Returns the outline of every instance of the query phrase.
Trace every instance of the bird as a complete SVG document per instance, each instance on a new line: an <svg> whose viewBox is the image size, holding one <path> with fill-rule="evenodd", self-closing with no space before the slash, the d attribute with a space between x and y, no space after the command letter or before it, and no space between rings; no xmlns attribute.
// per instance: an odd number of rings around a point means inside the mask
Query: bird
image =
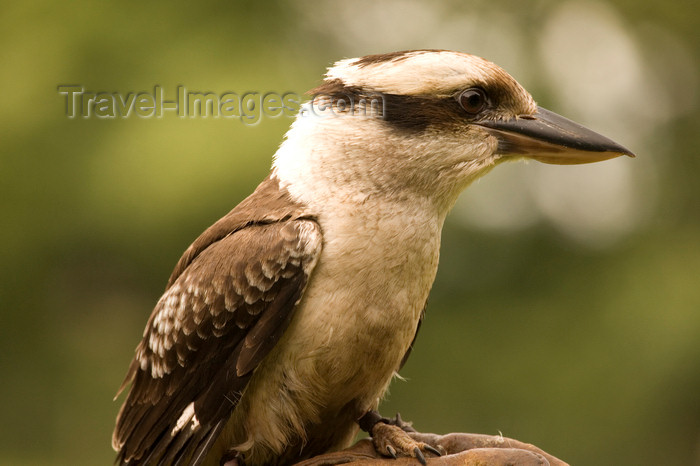
<svg viewBox="0 0 700 466"><path fill-rule="evenodd" d="M466 187L502 162L524 159L563 165L596 162L634 153L614 141L538 105L530 94L502 68L479 56L447 50L422 49L376 54L336 61L302 106L274 156L270 173L248 197L196 238L179 259L147 323L120 391L129 390L118 414L112 440L119 465L153 465L288 464L347 447L361 428L369 432L379 453L387 457L408 456L425 463L425 456L440 453L434 447L412 441L402 420L382 418L377 411L380 400L412 350L438 266L442 226L449 211Z"/></svg>

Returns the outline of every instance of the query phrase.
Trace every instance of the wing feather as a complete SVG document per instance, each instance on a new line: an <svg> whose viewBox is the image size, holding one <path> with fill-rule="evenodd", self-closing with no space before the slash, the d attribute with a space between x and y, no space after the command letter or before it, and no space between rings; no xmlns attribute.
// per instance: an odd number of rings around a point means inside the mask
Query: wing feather
<svg viewBox="0 0 700 466"><path fill-rule="evenodd" d="M284 219L274 222L248 223L227 235L217 233L209 247L200 247L195 255L186 253L185 265L174 277L152 313L125 381L131 388L118 416L113 440L120 464L197 464L202 461L231 414L253 371L283 334L302 295L321 249L321 232L316 221L302 218Z"/></svg>

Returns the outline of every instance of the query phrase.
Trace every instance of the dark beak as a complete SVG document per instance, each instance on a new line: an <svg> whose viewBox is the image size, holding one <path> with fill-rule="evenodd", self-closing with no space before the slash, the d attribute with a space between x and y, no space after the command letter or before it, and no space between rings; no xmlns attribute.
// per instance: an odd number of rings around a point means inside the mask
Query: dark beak
<svg viewBox="0 0 700 466"><path fill-rule="evenodd" d="M538 106L538 111L533 115L526 115L508 120L496 120L480 121L476 123L485 128L499 140L498 153L505 155L519 155L552 164L577 164L601 161L624 155L635 157L631 151L607 138L551 111Z"/></svg>

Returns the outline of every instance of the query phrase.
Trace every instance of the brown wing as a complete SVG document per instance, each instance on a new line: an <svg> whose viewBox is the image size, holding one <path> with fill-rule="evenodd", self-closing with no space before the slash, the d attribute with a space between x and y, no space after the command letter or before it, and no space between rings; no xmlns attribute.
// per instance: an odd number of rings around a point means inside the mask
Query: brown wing
<svg viewBox="0 0 700 466"><path fill-rule="evenodd" d="M282 335L304 290L321 249L321 233L317 223L307 219L285 220L276 222L249 224L201 249L185 259L186 263L174 273L168 288L154 309L124 383L132 382L130 392L119 413L113 439L120 464L195 464L200 463L230 416L253 371Z"/></svg>

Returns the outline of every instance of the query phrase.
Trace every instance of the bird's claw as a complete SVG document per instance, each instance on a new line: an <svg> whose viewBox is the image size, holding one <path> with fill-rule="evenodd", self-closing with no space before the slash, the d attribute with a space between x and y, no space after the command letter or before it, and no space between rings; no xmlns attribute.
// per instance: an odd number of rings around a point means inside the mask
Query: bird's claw
<svg viewBox="0 0 700 466"><path fill-rule="evenodd" d="M437 456L442 456L443 452L442 452L436 448L428 444L424 444L424 446L423 448L427 451Z"/></svg>
<svg viewBox="0 0 700 466"><path fill-rule="evenodd" d="M434 447L423 442L416 441L412 438L400 427L382 422L378 422L372 429L372 441L377 451L385 455L395 459L400 456L409 457L413 457L424 466L428 463L424 452L438 456L442 455L440 451Z"/></svg>
<svg viewBox="0 0 700 466"><path fill-rule="evenodd" d="M413 450L413 455L423 466L427 466L427 462L422 452L418 446L415 446Z"/></svg>
<svg viewBox="0 0 700 466"><path fill-rule="evenodd" d="M401 416L398 412L397 413L394 419L389 419L389 423L393 425L395 425L399 427L406 432L416 432L416 430L412 427L412 423L410 422L404 421Z"/></svg>

